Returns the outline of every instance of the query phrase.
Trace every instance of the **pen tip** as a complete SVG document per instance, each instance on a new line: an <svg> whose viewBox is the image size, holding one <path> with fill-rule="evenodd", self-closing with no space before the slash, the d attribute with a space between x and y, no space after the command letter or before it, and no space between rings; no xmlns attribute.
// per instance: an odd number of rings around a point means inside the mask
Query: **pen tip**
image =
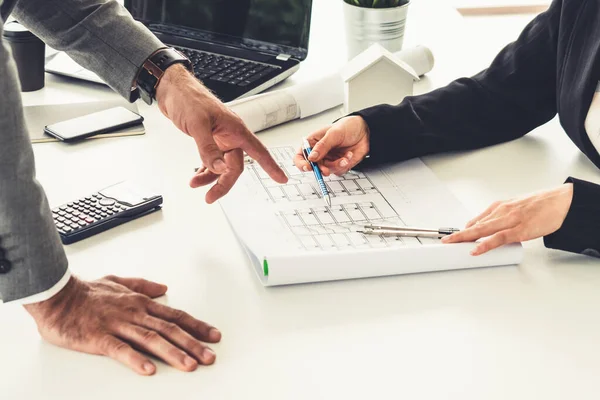
<svg viewBox="0 0 600 400"><path fill-rule="evenodd" d="M332 204L331 199L329 195L328 195L324 197L325 199L326 204L329 206L333 205Z"/></svg>

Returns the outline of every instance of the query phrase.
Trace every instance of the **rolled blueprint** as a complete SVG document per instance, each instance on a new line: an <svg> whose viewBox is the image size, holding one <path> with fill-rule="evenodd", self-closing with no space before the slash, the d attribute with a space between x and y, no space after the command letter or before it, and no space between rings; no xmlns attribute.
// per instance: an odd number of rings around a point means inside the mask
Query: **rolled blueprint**
<svg viewBox="0 0 600 400"><path fill-rule="evenodd" d="M227 103L230 109L239 115L251 131L258 132L294 120L308 117L338 106L344 103L344 86L341 73L337 72L325 76L291 86L287 88L263 93ZM393 54L414 69L417 75L421 76L432 70L434 63L434 58L430 48L421 45L411 48L407 48Z"/></svg>
<svg viewBox="0 0 600 400"><path fill-rule="evenodd" d="M412 67L418 76L422 76L432 70L434 65L434 58L433 54L429 48L419 44L418 46L404 49L398 52L394 53L394 55Z"/></svg>
<svg viewBox="0 0 600 400"><path fill-rule="evenodd" d="M339 73L335 73L283 89L264 93L227 103L230 109L240 116L251 131L256 132L296 119L309 117L342 104L344 95L343 82Z"/></svg>

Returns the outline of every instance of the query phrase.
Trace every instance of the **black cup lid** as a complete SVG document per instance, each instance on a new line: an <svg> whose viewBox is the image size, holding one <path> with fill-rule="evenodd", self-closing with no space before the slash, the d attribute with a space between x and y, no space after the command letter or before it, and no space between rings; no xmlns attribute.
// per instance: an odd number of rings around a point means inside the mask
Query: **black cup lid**
<svg viewBox="0 0 600 400"><path fill-rule="evenodd" d="M4 31L3 35L6 37L17 38L26 38L35 37L33 33L28 30L22 25L16 21L12 21L4 25Z"/></svg>

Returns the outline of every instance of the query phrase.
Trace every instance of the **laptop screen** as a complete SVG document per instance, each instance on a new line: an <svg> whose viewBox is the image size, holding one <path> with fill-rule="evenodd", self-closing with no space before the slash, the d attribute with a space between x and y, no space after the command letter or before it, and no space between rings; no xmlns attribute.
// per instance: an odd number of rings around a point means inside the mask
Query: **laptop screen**
<svg viewBox="0 0 600 400"><path fill-rule="evenodd" d="M139 20L148 25L162 25L181 28L190 28L194 30L213 33L217 37L221 36L241 38L244 43L252 42L273 44L294 49L290 54L296 55L301 54L305 57L308 46L312 0L155 0L125 0L125 5L135 19ZM262 46L252 46L258 48Z"/></svg>

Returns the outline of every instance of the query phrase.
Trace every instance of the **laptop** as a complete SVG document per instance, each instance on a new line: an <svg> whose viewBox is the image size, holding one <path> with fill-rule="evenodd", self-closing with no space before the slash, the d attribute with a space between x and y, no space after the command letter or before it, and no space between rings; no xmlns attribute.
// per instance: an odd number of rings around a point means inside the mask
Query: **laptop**
<svg viewBox="0 0 600 400"><path fill-rule="evenodd" d="M287 78L299 69L300 62L307 58L312 5L313 0L124 0L125 6L135 19L148 27L162 42L179 50L192 60L195 75L224 102L258 93Z"/></svg>

